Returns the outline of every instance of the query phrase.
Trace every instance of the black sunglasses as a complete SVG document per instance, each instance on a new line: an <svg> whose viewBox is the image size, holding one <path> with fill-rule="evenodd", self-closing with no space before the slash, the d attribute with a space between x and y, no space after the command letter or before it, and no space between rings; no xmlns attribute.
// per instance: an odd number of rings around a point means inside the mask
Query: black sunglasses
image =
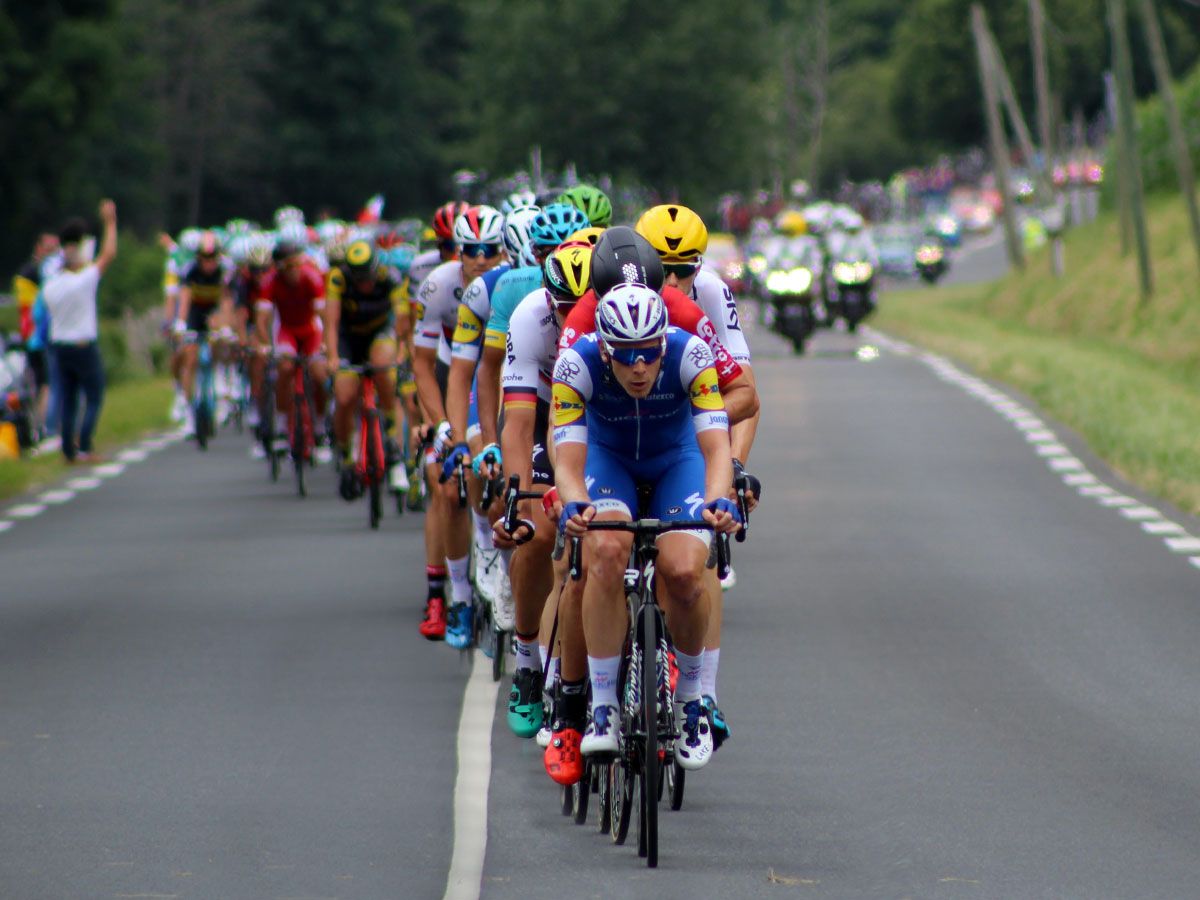
<svg viewBox="0 0 1200 900"><path fill-rule="evenodd" d="M673 263L669 264L665 263L663 265L664 276L672 275L681 280L688 278L697 273L701 266L701 263L683 263L679 264Z"/></svg>

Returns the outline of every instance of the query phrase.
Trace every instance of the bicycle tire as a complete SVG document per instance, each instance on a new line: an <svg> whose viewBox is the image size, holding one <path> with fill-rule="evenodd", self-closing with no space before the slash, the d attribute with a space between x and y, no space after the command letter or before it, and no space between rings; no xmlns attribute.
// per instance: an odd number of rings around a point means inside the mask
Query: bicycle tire
<svg viewBox="0 0 1200 900"><path fill-rule="evenodd" d="M612 800L610 768L614 763L603 763L597 765L597 796L598 830L600 834L605 834L610 831L612 823Z"/></svg>
<svg viewBox="0 0 1200 900"><path fill-rule="evenodd" d="M378 529L382 514L381 482L383 477L382 436L378 412L373 410L369 413L367 423L366 472L369 488L369 521L371 529Z"/></svg>
<svg viewBox="0 0 1200 900"><path fill-rule="evenodd" d="M670 808L674 811L679 811L683 805L686 772L677 761L671 760L666 770L672 773L667 780L669 788Z"/></svg>
<svg viewBox="0 0 1200 900"><path fill-rule="evenodd" d="M585 761L584 774L580 781L571 786L573 809L573 817L575 825L582 825L586 823L590 798L592 777L591 764Z"/></svg>
<svg viewBox="0 0 1200 900"><path fill-rule="evenodd" d="M505 671L505 658L508 652L510 641L509 631L495 630L493 625L493 632L495 636L495 651L492 660L492 677L494 682L498 682L503 678Z"/></svg>
<svg viewBox="0 0 1200 900"><path fill-rule="evenodd" d="M642 815L639 836L639 855L644 855L649 868L657 867L658 851L658 826L657 816L659 768L658 747L658 681L657 677L658 621L657 610L651 602L643 605L640 615L639 639L641 644L641 710L644 746L641 755L641 795Z"/></svg>
<svg viewBox="0 0 1200 900"><path fill-rule="evenodd" d="M305 443L303 417L300 406L296 405L293 410L292 423L292 456L297 485L298 494L302 497L307 497L307 488L305 478L305 464L304 453Z"/></svg>
<svg viewBox="0 0 1200 900"><path fill-rule="evenodd" d="M562 785L560 796L560 810L563 816L569 816L573 815L574 806L573 789L573 785Z"/></svg>
<svg viewBox="0 0 1200 900"><path fill-rule="evenodd" d="M614 844L623 845L627 838L633 812L633 780L631 771L625 759L619 759L610 764L609 775L610 783L609 787L610 801L612 805L610 824L610 836Z"/></svg>
<svg viewBox="0 0 1200 900"><path fill-rule="evenodd" d="M195 412L195 430L198 445L200 450L206 450L208 444L210 425L208 407L203 401L197 404Z"/></svg>

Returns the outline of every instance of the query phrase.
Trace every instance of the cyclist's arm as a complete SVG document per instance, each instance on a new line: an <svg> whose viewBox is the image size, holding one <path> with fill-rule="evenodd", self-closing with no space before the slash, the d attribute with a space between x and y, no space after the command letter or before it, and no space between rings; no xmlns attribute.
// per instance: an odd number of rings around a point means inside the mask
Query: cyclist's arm
<svg viewBox="0 0 1200 900"><path fill-rule="evenodd" d="M759 408L759 399L754 383L744 369L732 380L722 385L720 389L725 402L725 406L731 422L737 424L753 418L757 419Z"/></svg>
<svg viewBox="0 0 1200 900"><path fill-rule="evenodd" d="M465 440L468 426L471 384L473 379L475 366L473 361L459 357L453 357L450 364L445 401L447 419L457 440Z"/></svg>
<svg viewBox="0 0 1200 900"><path fill-rule="evenodd" d="M711 353L699 338L692 338L680 364L681 381L688 386L693 428L706 465L705 502L726 496L732 485L733 473L728 417Z"/></svg>
<svg viewBox="0 0 1200 900"><path fill-rule="evenodd" d="M436 370L437 348L419 345L414 347L413 358L413 373L417 388L418 398L428 421L434 425L446 420L446 412L436 378Z"/></svg>
<svg viewBox="0 0 1200 900"><path fill-rule="evenodd" d="M271 345L270 328L274 306L270 299L259 295L254 301L255 329L261 347L268 349Z"/></svg>
<svg viewBox="0 0 1200 900"><path fill-rule="evenodd" d="M476 380L478 395L478 405L482 438L485 445L496 441L496 434L500 405L500 380L502 367L505 355L504 351L486 345L482 352Z"/></svg>
<svg viewBox="0 0 1200 900"><path fill-rule="evenodd" d="M190 288L186 283L180 287L178 296L179 300L175 318L179 321L187 323L192 301L192 293Z"/></svg>
<svg viewBox="0 0 1200 900"><path fill-rule="evenodd" d="M590 498L587 491L584 473L586 462L586 444L566 443L559 447L556 460L555 481L559 497L563 503L574 502L589 502Z"/></svg>
<svg viewBox="0 0 1200 900"><path fill-rule="evenodd" d="M584 368L582 361L574 350L566 350L561 353L556 367L551 410L551 430L556 445L555 478L560 498L564 502L586 502L590 500L586 486L585 471L587 452L587 429L585 409L586 399L582 391L583 385L576 381Z"/></svg>
<svg viewBox="0 0 1200 900"><path fill-rule="evenodd" d="M338 341L338 332L340 325L340 293L336 291L330 291L327 296L323 314L327 357L332 366L339 362Z"/></svg>
<svg viewBox="0 0 1200 900"><path fill-rule="evenodd" d="M514 474L520 477L521 490L530 490L532 482L532 453L535 434L536 401L532 405L521 402L505 402L505 422L501 437L501 448L504 465L504 473L506 480Z"/></svg>
<svg viewBox="0 0 1200 900"><path fill-rule="evenodd" d="M731 434L732 456L744 462L748 459L761 416L761 408L758 402L755 377L751 365L743 364L742 369L744 375L748 380L755 393L756 409L752 415L738 419L731 413ZM726 402L728 411L729 402L727 397Z"/></svg>
<svg viewBox="0 0 1200 900"><path fill-rule="evenodd" d="M697 440L705 462L705 501L708 502L728 495L733 479L732 457L728 432L720 429L708 429L697 434Z"/></svg>

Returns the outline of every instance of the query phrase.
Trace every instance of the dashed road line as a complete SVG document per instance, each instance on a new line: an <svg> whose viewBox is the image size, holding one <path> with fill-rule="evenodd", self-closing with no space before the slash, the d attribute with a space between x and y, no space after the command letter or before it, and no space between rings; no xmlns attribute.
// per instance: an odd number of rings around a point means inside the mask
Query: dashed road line
<svg viewBox="0 0 1200 900"><path fill-rule="evenodd" d="M17 520L28 520L45 512L49 505L61 506L76 498L79 492L93 490L99 487L104 480L114 478L126 471L128 465L146 460L150 453L163 449L183 439L182 433L169 433L146 439L138 445L124 449L117 454L115 462L93 467L88 475L74 477L66 481L64 487L46 490L37 497L36 501L15 505L2 512L8 518L0 519L0 533L7 532L15 526ZM52 441L57 448L57 439L47 439Z"/></svg>
<svg viewBox="0 0 1200 900"><path fill-rule="evenodd" d="M981 379L968 374L944 357L928 352L917 352L907 344L909 352L927 366L939 380L957 385L965 392L985 402L1021 432L1036 454L1045 461L1049 469L1060 475L1064 484L1075 489L1080 496L1091 499L1102 506L1115 509L1123 518L1139 525L1146 534L1162 539L1168 550L1180 554L1200 554L1200 537L1193 536L1181 525L1168 519L1160 510L1132 497L1127 496L1101 481L1070 450L1041 418L1018 402ZM894 340L870 330L871 340L888 349ZM1193 566L1200 569L1200 555L1187 558Z"/></svg>

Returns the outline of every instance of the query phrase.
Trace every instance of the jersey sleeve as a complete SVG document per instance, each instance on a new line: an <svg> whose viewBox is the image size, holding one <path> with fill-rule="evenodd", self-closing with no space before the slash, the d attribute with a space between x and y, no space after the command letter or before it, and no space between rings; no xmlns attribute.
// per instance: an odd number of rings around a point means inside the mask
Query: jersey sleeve
<svg viewBox="0 0 1200 900"><path fill-rule="evenodd" d="M690 402L693 425L697 434L712 429L728 430L729 421L720 392L713 355L705 343L697 337L691 337L685 347L680 364L680 380L687 390Z"/></svg>
<svg viewBox="0 0 1200 900"><path fill-rule="evenodd" d="M586 404L592 393L591 377L587 366L579 352L574 349L568 349L561 352L555 367L552 393L551 426L555 444L560 445L567 443L587 443Z"/></svg>
<svg viewBox="0 0 1200 900"><path fill-rule="evenodd" d="M751 362L750 352L744 333L741 328L737 304L728 286L719 277L712 273L706 273L702 270L703 281L698 277L695 289L698 304L714 325L717 338L728 351L731 357L740 364Z"/></svg>
<svg viewBox="0 0 1200 900"><path fill-rule="evenodd" d="M484 323L488 321L491 310L489 292L484 278L480 275L470 283L458 305L456 313L456 322L452 342L452 357L476 362L479 358L484 339Z"/></svg>
<svg viewBox="0 0 1200 900"><path fill-rule="evenodd" d="M560 332L559 347L560 351L570 348L581 336L595 331L595 315L597 300L594 291L589 290L580 299L568 315Z"/></svg>
<svg viewBox="0 0 1200 900"><path fill-rule="evenodd" d="M719 339L715 328L709 319L695 302L678 290L667 287L661 293L667 306L669 323L701 338L711 351L715 361L716 370L719 383L723 388L742 374L742 369Z"/></svg>
<svg viewBox="0 0 1200 900"><path fill-rule="evenodd" d="M501 378L504 409L536 409L540 376L539 351L543 349L540 330L532 306L524 302L513 312L506 338L505 355Z"/></svg>
<svg viewBox="0 0 1200 900"><path fill-rule="evenodd" d="M436 279L428 277L422 281L415 306L416 322L413 338L414 347L437 350L441 335L441 326L433 309L438 287Z"/></svg>
<svg viewBox="0 0 1200 900"><path fill-rule="evenodd" d="M506 336L512 311L516 304L511 303L510 294L517 289L507 277L502 277L496 285L491 298L490 308L486 317L486 326L483 344L492 349L504 349L506 345Z"/></svg>

